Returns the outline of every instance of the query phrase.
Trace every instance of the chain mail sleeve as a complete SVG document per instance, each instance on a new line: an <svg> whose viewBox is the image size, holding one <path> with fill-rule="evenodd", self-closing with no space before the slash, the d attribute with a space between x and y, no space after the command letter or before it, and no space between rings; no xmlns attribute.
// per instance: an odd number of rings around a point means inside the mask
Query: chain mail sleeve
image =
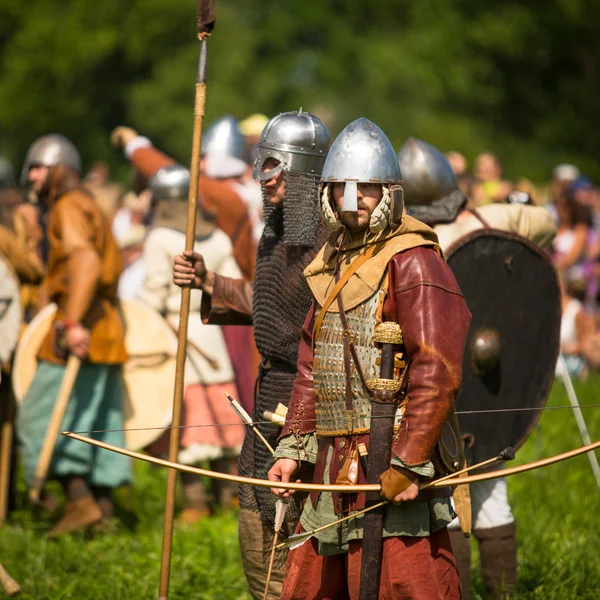
<svg viewBox="0 0 600 600"><path fill-rule="evenodd" d="M388 268L389 292L384 309L385 318L396 321L401 325L409 361L409 381L407 395L409 399L404 414L404 421L393 441L393 454L409 467L427 464L447 419L461 384L463 354L470 322L470 313L453 274L441 256L432 248L416 248L393 256Z"/></svg>

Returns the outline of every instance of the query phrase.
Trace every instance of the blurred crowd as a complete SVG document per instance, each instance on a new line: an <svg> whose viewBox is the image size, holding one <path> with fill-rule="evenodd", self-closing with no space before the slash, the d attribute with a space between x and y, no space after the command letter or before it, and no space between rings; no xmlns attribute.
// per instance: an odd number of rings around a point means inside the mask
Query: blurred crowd
<svg viewBox="0 0 600 600"><path fill-rule="evenodd" d="M475 208L496 202L520 203L546 206L555 218L558 229L552 247L551 257L558 274L562 295L561 349L569 374L584 378L590 369L600 368L600 336L598 324L600 305L600 191L591 179L581 172L577 166L570 164L559 164L553 169L550 181L540 187L526 178L517 178L514 183L504 177L502 163L498 156L488 152L477 155L470 171L467 159L459 152L451 151L447 155L461 187L469 199L471 207Z"/></svg>
<svg viewBox="0 0 600 600"><path fill-rule="evenodd" d="M584 378L590 369L600 368L600 285L600 189L573 164L559 164L553 169L550 181L540 186L522 177L513 182L505 178L500 157L488 152L478 155L471 166L463 154L453 150L446 155L473 210L495 202L546 206L558 224L550 255L558 273L562 295L561 351L569 374ZM173 330L177 329L180 292L171 282L171 256L181 251L184 244L189 173L142 134L122 125L113 131L110 143L121 152L131 168L128 186L112 180L108 164L99 160L91 164L80 182L90 192L110 225L124 265L118 286L119 297L141 301L160 314ZM197 250L214 262L206 267L220 275L254 280L256 251L264 227L262 187L252 178L254 149L269 118L256 113L241 121L229 116L218 119L204 132L198 186L200 204L196 232ZM189 421L208 423L232 423L232 414L220 414L224 390L237 397L248 412L252 411L254 387L260 360L249 327L204 327L200 318L201 292L194 292L192 302L193 321L190 331L192 363L203 364L199 380L186 380L186 403ZM44 285L40 285L48 252L45 211L26 184L30 171L26 163L20 183L10 163L0 157L0 251L9 256L11 245L18 242L28 258L26 265L20 265L21 292L26 323L44 304ZM244 433L242 426L226 439L216 434L209 440L204 429L184 429L180 461L190 464L213 462L216 469L234 472ZM184 481L188 513L183 516L193 522L205 514L211 502L199 481ZM212 491L222 507L231 506L236 494L234 488ZM148 449L157 455L166 452L166 438L156 439Z"/></svg>
<svg viewBox="0 0 600 600"><path fill-rule="evenodd" d="M447 157L472 208L494 203L519 203L547 206L557 222L558 231L552 247L552 259L558 273L563 294L563 324L561 333L562 351L571 373L584 378L590 368L600 368L600 338L598 323L600 295L600 191L593 181L572 164L559 164L553 170L549 181L539 185L524 177L511 181L505 178L501 159L490 151L478 155L471 164L459 151L449 151ZM201 199L205 215L232 238L234 255L244 277L252 280L255 251L263 229L262 213L263 207L260 186L252 178L253 150L268 119L265 115L255 114L241 121L228 117L219 118L207 131L204 137L201 167ZM152 142L128 127L119 127L113 132L112 143L123 148L125 157L131 164L131 174L128 186L111 180L109 166L103 161L93 161L83 179L83 184L92 194L111 223L125 266L119 287L120 297L140 298L146 271L144 263L144 245L155 216L149 182L157 170L153 157L148 161L137 152ZM42 259L44 252L43 228L38 226L35 208L27 201L26 192L14 186L15 178L11 165L0 157L0 179L4 188L0 204L0 224L16 229L19 236L40 249ZM250 235L243 235L241 228L247 228Z"/></svg>

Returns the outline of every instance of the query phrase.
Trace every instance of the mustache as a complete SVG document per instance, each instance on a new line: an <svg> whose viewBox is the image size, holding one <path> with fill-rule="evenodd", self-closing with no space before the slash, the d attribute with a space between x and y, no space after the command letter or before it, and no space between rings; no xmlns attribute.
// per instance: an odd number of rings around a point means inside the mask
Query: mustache
<svg viewBox="0 0 600 600"><path fill-rule="evenodd" d="M360 210L368 211L369 209L367 205L359 201L357 204L357 209ZM344 212L348 212L353 213L356 211L341 211Z"/></svg>

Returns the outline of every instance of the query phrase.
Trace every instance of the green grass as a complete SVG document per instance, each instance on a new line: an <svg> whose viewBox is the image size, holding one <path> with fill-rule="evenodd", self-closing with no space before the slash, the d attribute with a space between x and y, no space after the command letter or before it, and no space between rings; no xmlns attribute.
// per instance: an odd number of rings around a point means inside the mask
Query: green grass
<svg viewBox="0 0 600 600"><path fill-rule="evenodd" d="M0 561L23 588L22 599L140 600L157 597L162 529L162 509L166 478L164 471L144 464L136 464L136 484L130 497L122 495L121 504L128 505L138 520L114 535L66 537L56 541L47 541L42 534L52 525L49 516L22 508L13 514L9 525L0 530ZM597 515L600 499L586 455L540 470L513 477L509 481L509 492L518 524L519 552L519 575L518 598L541 600L595 600L600 597L600 567L596 552L600 546L600 523ZM232 513L209 518L194 529L177 530L175 534L171 581L171 600L248 599L239 553L236 530L236 515ZM545 411L535 432L517 455L516 465L569 450L582 444L570 409ZM595 376L576 386L581 403L600 403L600 378ZM600 439L600 409L583 410L592 439ZM548 405L569 404L563 388L556 385ZM484 598L482 581L475 561L473 572L475 598ZM25 490L20 489L21 500Z"/></svg>

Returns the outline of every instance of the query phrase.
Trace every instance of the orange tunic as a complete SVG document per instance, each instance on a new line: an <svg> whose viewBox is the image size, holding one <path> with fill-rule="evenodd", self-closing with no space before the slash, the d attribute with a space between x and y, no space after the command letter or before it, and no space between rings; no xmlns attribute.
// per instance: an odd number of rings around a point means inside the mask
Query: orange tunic
<svg viewBox="0 0 600 600"><path fill-rule="evenodd" d="M111 232L109 223L91 196L79 189L63 195L51 206L48 224L48 237L50 248L48 262L47 283L49 299L59 306L54 322L64 320L67 301L72 283L69 279L68 267L70 258L79 251L93 249L100 259L101 269L92 302L81 322L90 332L89 362L100 364L123 364L127 357L124 344L124 329L116 296L118 279L122 271L122 264L119 251ZM65 361L55 352L55 327L53 326L44 341L38 354L38 359L62 365Z"/></svg>
<svg viewBox="0 0 600 600"><path fill-rule="evenodd" d="M209 178L201 175L199 179L199 194L205 209L216 214L216 224L232 241L234 257L245 279L251 282L254 278L256 257L256 247L253 236L252 224L246 204L228 181ZM130 158L132 163L143 175L149 179L162 167L175 164L175 161L157 149L153 146L139 148L133 152Z"/></svg>

